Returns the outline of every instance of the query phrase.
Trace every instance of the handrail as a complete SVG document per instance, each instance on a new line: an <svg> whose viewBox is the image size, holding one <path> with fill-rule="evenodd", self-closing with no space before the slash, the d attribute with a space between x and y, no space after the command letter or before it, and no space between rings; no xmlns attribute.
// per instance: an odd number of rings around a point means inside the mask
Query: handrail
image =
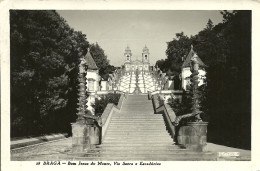
<svg viewBox="0 0 260 171"><path fill-rule="evenodd" d="M89 119L91 119L95 120L98 124L98 126L102 127L102 121L101 117L97 116L87 115L82 116Z"/></svg>
<svg viewBox="0 0 260 171"><path fill-rule="evenodd" d="M120 90L103 90L101 91L96 91L96 94L99 95L113 93L124 94L126 93Z"/></svg>
<svg viewBox="0 0 260 171"><path fill-rule="evenodd" d="M121 94L119 101L117 106L113 105L115 104L109 103L108 103L100 118L102 123L101 125L102 127L101 136L104 137L104 135L105 135L111 118L114 112L115 111L116 111L120 110L122 105L124 101L127 97L128 93L124 93L126 94ZM101 139L103 139L102 137Z"/></svg>
<svg viewBox="0 0 260 171"><path fill-rule="evenodd" d="M183 91L181 90L158 90L151 92L151 95L160 94L158 93L163 94L174 94L183 93Z"/></svg>
<svg viewBox="0 0 260 171"><path fill-rule="evenodd" d="M183 115L177 116L174 122L173 121L174 126L178 126L180 122L182 119L192 117L202 113L204 112L200 111L196 113L190 113Z"/></svg>

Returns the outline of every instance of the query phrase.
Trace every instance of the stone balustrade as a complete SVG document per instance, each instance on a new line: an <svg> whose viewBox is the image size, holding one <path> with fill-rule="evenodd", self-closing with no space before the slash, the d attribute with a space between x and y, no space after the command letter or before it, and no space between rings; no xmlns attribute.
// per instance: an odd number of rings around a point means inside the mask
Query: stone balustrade
<svg viewBox="0 0 260 171"><path fill-rule="evenodd" d="M114 112L116 112L120 110L121 110L122 105L125 99L127 98L128 94L128 93L124 94L121 94L118 104L119 105L115 105L111 103L107 104L107 105L101 116L102 124L101 139L101 143L105 135L110 122L112 116Z"/></svg>

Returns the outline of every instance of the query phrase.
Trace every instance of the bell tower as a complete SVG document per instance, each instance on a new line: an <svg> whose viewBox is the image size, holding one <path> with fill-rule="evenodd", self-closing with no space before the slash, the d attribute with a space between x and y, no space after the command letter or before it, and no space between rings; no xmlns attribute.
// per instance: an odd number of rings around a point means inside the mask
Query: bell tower
<svg viewBox="0 0 260 171"><path fill-rule="evenodd" d="M124 64L125 68L126 71L130 71L131 69L131 60L132 54L130 49L128 45L125 50L125 51L124 55L126 60L125 60Z"/></svg>
<svg viewBox="0 0 260 171"><path fill-rule="evenodd" d="M124 62L131 62L131 57L132 55L131 50L128 45L125 50L124 56L126 57L126 61Z"/></svg>
<svg viewBox="0 0 260 171"><path fill-rule="evenodd" d="M145 47L143 48L142 57L142 62L144 63L145 62L149 63L149 53L150 55L149 50L145 44Z"/></svg>

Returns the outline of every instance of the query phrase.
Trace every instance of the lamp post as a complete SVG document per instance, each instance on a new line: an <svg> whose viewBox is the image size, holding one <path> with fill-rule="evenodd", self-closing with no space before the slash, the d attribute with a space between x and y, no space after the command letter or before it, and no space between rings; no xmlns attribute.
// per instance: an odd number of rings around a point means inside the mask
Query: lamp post
<svg viewBox="0 0 260 171"><path fill-rule="evenodd" d="M201 112L200 109L200 104L198 88L199 80L199 67L198 58L197 54L193 54L195 55L191 58L191 65L190 69L192 73L191 75L192 93L193 97L192 98L192 107L191 109L193 114L197 114L195 116L197 122L201 122L202 120L199 113Z"/></svg>

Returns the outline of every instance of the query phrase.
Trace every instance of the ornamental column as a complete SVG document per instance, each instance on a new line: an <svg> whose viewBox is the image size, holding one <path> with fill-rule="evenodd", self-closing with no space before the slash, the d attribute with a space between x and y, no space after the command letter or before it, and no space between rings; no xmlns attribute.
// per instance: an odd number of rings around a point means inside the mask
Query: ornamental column
<svg viewBox="0 0 260 171"><path fill-rule="evenodd" d="M86 74L86 62L83 57L80 60L78 78L78 83L79 81L78 90L78 109L77 107L78 113L77 111L78 118L77 118L75 123L72 123L72 153L78 153L86 151L89 147L89 145L86 141L87 133L86 119L85 121L84 115L86 114L86 101L87 103L86 96L86 78L85 80Z"/></svg>
<svg viewBox="0 0 260 171"><path fill-rule="evenodd" d="M196 121L202 121L200 114L197 114L201 112L200 109L200 103L198 87L199 81L199 65L197 56L196 54L192 57L191 62L192 60L191 65L192 63L191 69L192 75L191 73L191 78L192 94L193 94L192 101L192 107L191 109L193 114L196 114Z"/></svg>

